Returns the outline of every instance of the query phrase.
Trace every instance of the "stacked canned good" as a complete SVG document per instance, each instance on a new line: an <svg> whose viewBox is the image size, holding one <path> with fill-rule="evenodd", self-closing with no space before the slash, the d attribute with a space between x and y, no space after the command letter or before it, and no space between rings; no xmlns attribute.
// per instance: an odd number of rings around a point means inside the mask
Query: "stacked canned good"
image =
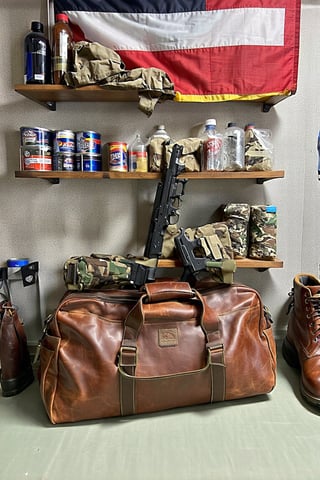
<svg viewBox="0 0 320 480"><path fill-rule="evenodd" d="M89 131L74 132L70 130L60 130L52 131L44 128L32 127L20 127L21 140L20 153L20 163L21 170L25 170L46 171L50 170L61 171L98 171L102 170L101 142L101 137L100 133Z"/></svg>
<svg viewBox="0 0 320 480"><path fill-rule="evenodd" d="M71 171L76 170L75 157L75 135L73 131L69 130L59 130L54 132L53 137L53 170L62 171Z"/></svg>
<svg viewBox="0 0 320 480"><path fill-rule="evenodd" d="M64 130L55 132L54 139L54 170L65 170L88 171L100 171L102 168L101 143L101 136L98 132L88 131L75 132L68 130Z"/></svg>
<svg viewBox="0 0 320 480"><path fill-rule="evenodd" d="M21 127L20 130L21 143L20 150L20 166L21 170L46 171L52 170L52 132L48 129L36 127Z"/></svg>
<svg viewBox="0 0 320 480"><path fill-rule="evenodd" d="M102 171L101 139L101 135L99 133L92 131L81 131L75 133L76 139L76 170L81 171Z"/></svg>

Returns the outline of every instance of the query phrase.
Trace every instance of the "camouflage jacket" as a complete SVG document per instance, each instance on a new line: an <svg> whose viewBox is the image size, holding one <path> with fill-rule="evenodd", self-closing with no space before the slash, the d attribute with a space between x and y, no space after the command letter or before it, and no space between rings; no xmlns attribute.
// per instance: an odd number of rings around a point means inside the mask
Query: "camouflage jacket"
<svg viewBox="0 0 320 480"><path fill-rule="evenodd" d="M133 89L139 91L139 109L149 116L152 114L157 103L167 100L173 100L175 96L174 86L168 75L162 70L155 68L137 68L130 70L126 70L120 56L114 51L96 42L90 42L82 41L74 44L73 50L74 52L73 71L66 73L64 78L67 86L76 88L87 85L97 84L102 87L113 89Z"/></svg>

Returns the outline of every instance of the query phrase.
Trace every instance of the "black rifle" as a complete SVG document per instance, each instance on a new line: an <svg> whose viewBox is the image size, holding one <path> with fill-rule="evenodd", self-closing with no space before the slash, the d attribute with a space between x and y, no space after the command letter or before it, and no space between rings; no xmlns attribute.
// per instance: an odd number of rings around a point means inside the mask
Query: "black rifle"
<svg viewBox="0 0 320 480"><path fill-rule="evenodd" d="M168 225L174 223L173 220L179 217L178 207L181 197L184 193L184 186L187 180L176 178L184 170L184 166L178 162L182 153L183 147L175 143L172 152L168 168L164 171L161 180L158 184L148 236L147 242L143 259L130 256L126 257L93 254L89 257L71 257L64 265L64 278L68 289L78 290L103 288L107 284L113 283L118 284L129 283L136 288L140 288L144 283L155 281L158 259L161 255L164 234Z"/></svg>
<svg viewBox="0 0 320 480"><path fill-rule="evenodd" d="M187 179L178 179L178 175L184 170L184 165L179 163L179 159L182 153L183 147L175 143L173 147L168 167L164 172L157 188L149 230L145 249L144 256L148 258L159 258L162 252L163 238L165 232L168 226L177 222L180 212L178 210L181 198L184 194L184 189Z"/></svg>
<svg viewBox="0 0 320 480"><path fill-rule="evenodd" d="M179 209L181 198L184 194L184 190L187 179L181 179L177 177L184 169L184 165L178 162L184 148L176 143L172 150L169 165L164 171L160 182L157 187L145 250L143 259L132 257L121 257L113 258L113 256L92 254L92 257L75 257L66 262L64 274L66 283L69 289L81 289L100 288L111 282L115 283L128 282L136 288L140 288L144 283L155 281L156 276L157 264L162 252L164 234L168 226L177 223L180 214ZM234 262L222 258L218 260L205 252L202 258L197 257L194 252L196 247L199 247L198 241L192 241L186 237L183 229L175 240L178 255L184 268L184 274L182 279L194 283L198 273L215 268L221 269L224 278L229 277L234 270ZM97 259L99 264L97 273ZM101 268L105 273L101 275Z"/></svg>

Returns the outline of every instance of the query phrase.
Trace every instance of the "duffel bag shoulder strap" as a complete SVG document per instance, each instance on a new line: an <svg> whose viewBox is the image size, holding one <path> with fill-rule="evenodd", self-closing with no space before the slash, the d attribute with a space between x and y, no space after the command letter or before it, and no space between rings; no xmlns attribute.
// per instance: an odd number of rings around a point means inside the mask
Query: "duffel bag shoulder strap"
<svg viewBox="0 0 320 480"><path fill-rule="evenodd" d="M137 365L137 345L138 339L144 324L144 304L171 301L195 301L199 303L201 308L200 324L205 336L206 341L207 359L207 364L204 368L210 368L211 382L211 402L223 401L225 397L225 376L224 347L221 341L220 323L218 317L212 318L214 314L213 310L208 310L204 303L201 295L186 282L158 282L151 284L146 284L145 287L146 292L137 303L127 316L124 327L124 332L119 354L119 369L123 374L120 375L120 389L121 411L122 415L135 414L135 373ZM210 314L210 322L206 321Z"/></svg>

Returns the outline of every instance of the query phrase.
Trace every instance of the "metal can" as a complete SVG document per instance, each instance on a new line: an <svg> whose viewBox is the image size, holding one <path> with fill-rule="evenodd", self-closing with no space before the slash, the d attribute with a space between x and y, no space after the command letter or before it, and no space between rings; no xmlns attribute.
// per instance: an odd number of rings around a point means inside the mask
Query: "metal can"
<svg viewBox="0 0 320 480"><path fill-rule="evenodd" d="M76 149L77 153L84 153L101 154L101 134L97 132L91 131L83 131L79 132L76 132Z"/></svg>
<svg viewBox="0 0 320 480"><path fill-rule="evenodd" d="M74 153L75 151L75 134L73 131L69 130L63 130L59 131L55 131L54 134L53 147L54 153Z"/></svg>
<svg viewBox="0 0 320 480"><path fill-rule="evenodd" d="M52 169L56 171L72 171L76 170L75 154L66 152L62 153L57 153L53 155L53 158Z"/></svg>
<svg viewBox="0 0 320 480"><path fill-rule="evenodd" d="M20 149L20 160L21 170L46 171L52 171L52 162L51 147L47 146L44 147L39 145L29 145L27 146L22 146Z"/></svg>
<svg viewBox="0 0 320 480"><path fill-rule="evenodd" d="M47 145L51 146L52 140L52 131L48 129L37 127L20 127L21 146L30 145L43 145L43 146Z"/></svg>
<svg viewBox="0 0 320 480"><path fill-rule="evenodd" d="M127 143L119 142L108 142L108 163L110 171L116 171L127 172L128 170L127 146Z"/></svg>
<svg viewBox="0 0 320 480"><path fill-rule="evenodd" d="M85 171L89 172L100 171L102 170L102 157L100 154L82 153L78 153L74 156L76 156L76 170L79 171Z"/></svg>

